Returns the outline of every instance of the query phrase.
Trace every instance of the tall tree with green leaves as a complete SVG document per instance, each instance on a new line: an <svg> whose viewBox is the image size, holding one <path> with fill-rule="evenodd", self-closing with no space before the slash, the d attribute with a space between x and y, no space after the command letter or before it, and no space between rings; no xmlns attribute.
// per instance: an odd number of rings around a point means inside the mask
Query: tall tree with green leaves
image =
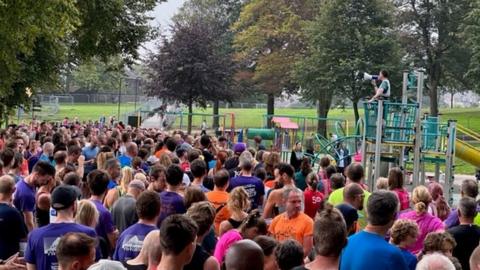
<svg viewBox="0 0 480 270"><path fill-rule="evenodd" d="M213 39L218 43L215 54L225 57L226 62L234 64L231 60L233 56L233 32L231 29L232 24L237 20L241 10L242 5L244 1L240 0L188 0L182 7L172 20L182 22L187 22L193 20L201 20L207 23L211 30L212 35L214 35ZM231 101L236 97L240 95L241 89L235 83L232 72L229 77L225 82L229 82L222 88L216 90L216 94L211 95L209 101L213 102L213 115L219 115L219 101ZM214 117L212 125L213 129L219 127L219 117ZM229 68L230 71L235 68Z"/></svg>
<svg viewBox="0 0 480 270"><path fill-rule="evenodd" d="M192 121L193 105L196 104L205 108L212 95L216 95L220 89L225 89L225 87L231 80L232 70L233 66L230 58L225 58L223 54L218 53L218 43L215 35L207 22L199 19L193 19L188 21L174 22L171 28L173 35L171 39L163 38L159 47L159 53L153 56L149 64L149 94L159 96L163 98L183 103L187 105L189 114L188 119L188 133L190 133L192 128Z"/></svg>
<svg viewBox="0 0 480 270"><path fill-rule="evenodd" d="M393 7L384 1L378 0L361 0L353 1L331 0L322 2L319 15L313 22L309 24L306 31L309 38L309 47L307 51L307 56L297 62L295 73L297 81L301 86L301 93L305 99L318 101L318 117L327 117L330 106L334 95L348 99L353 103L355 119L360 119L357 105L360 99L372 94L372 87L369 82L365 82L359 79L357 73L361 71L368 71L375 74L381 69L385 69L394 74L400 69L399 64L400 54L396 43L397 39L392 30L392 17ZM325 135L325 124L319 123L318 131ZM397 84L392 79L392 87Z"/></svg>
<svg viewBox="0 0 480 270"><path fill-rule="evenodd" d="M438 115L438 93L439 89L445 82L446 74L458 74L461 76L450 76L459 84L467 83L465 75L470 61L469 50L465 45L462 35L463 24L471 3L476 1L466 0L395 0L398 7L398 28L402 38L403 43L403 47L407 49L408 55L413 61L415 67L420 67L425 69L427 74L426 87L426 91L430 99L430 113L434 116Z"/></svg>
<svg viewBox="0 0 480 270"><path fill-rule="evenodd" d="M244 6L238 20L233 27L236 32L234 44L237 51L236 58L244 70L240 71L245 75L251 72L251 75L241 77L248 79L259 91L267 96L267 114L274 115L274 99L286 91L291 93L297 90L297 86L294 82L292 73L295 63L304 53L306 46L305 38L303 29L307 21L313 19L316 9L316 1L310 0L252 0Z"/></svg>

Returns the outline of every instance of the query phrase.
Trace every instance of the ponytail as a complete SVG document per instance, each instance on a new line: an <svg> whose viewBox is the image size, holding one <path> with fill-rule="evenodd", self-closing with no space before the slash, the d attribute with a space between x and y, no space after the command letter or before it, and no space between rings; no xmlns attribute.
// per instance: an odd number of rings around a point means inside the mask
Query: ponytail
<svg viewBox="0 0 480 270"><path fill-rule="evenodd" d="M427 205L423 202L417 202L414 206L415 211L419 214L425 213L427 210Z"/></svg>

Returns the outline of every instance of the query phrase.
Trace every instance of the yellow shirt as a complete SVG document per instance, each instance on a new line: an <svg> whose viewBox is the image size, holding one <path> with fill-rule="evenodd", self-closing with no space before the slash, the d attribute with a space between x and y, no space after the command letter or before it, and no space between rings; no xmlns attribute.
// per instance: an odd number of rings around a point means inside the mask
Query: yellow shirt
<svg viewBox="0 0 480 270"><path fill-rule="evenodd" d="M368 199L371 193L365 190L364 191L364 196L365 194L364 201L364 206L363 210L359 211L357 211L359 216L358 222L360 227L363 229L367 225L367 221L366 217L367 217L366 211ZM344 202L343 192L344 188L341 188L336 190L331 193L328 199L328 203L329 203L335 206Z"/></svg>

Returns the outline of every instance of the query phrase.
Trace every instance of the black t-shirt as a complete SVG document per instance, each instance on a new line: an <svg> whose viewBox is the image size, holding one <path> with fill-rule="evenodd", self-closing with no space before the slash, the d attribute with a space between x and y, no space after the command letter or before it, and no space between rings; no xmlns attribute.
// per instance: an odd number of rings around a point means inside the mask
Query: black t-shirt
<svg viewBox="0 0 480 270"><path fill-rule="evenodd" d="M478 246L480 238L480 227L473 225L459 225L451 228L447 231L455 238L457 244L453 251L453 256L457 258L460 262L462 266L462 269L469 269L469 259L474 249Z"/></svg>
<svg viewBox="0 0 480 270"><path fill-rule="evenodd" d="M202 151L202 155L204 156L204 160L207 164L208 167L209 165L209 161L210 163L213 159L214 161L214 157L208 150L204 149Z"/></svg>
<svg viewBox="0 0 480 270"><path fill-rule="evenodd" d="M0 203L0 259L5 260L14 254L19 251L19 244L21 239L26 239L28 232L26 227L22 216L19 211L15 208L3 203Z"/></svg>
<svg viewBox="0 0 480 270"><path fill-rule="evenodd" d="M184 266L183 270L188 270L203 269L204 264L206 261L210 256L203 248L203 247L197 244L196 248L191 261L189 264Z"/></svg>
<svg viewBox="0 0 480 270"><path fill-rule="evenodd" d="M125 261L122 262L122 263L124 267L128 270L146 270L148 269L147 265L131 265L129 264Z"/></svg>

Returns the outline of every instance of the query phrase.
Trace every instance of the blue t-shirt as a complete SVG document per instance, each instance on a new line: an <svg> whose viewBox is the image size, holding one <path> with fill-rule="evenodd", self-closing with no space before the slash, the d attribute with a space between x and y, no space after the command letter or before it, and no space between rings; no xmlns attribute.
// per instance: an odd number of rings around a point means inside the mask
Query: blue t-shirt
<svg viewBox="0 0 480 270"><path fill-rule="evenodd" d="M407 250L401 249L402 255L403 255L406 262L407 266L409 270L415 270L416 268L417 262L417 258L412 253Z"/></svg>
<svg viewBox="0 0 480 270"><path fill-rule="evenodd" d="M22 179L16 183L16 190L14 194L13 204L19 211L24 212L33 212L35 208L35 199L36 189L25 182L26 181Z"/></svg>
<svg viewBox="0 0 480 270"><path fill-rule="evenodd" d="M94 147L95 148L85 146L85 147L82 148L82 155L86 156L85 157L85 161L91 160L96 158L97 155L99 151L99 147L98 146Z"/></svg>
<svg viewBox="0 0 480 270"><path fill-rule="evenodd" d="M397 247L388 243L382 236L364 231L362 231L349 237L347 246L344 249L341 256L340 265L340 270L379 270L386 269L384 270L394 269L399 270L408 269L407 265L400 249Z"/></svg>
<svg viewBox="0 0 480 270"><path fill-rule="evenodd" d="M248 194L251 204L251 209L256 209L262 203L259 198L265 194L265 189L263 184L261 180L254 176L237 176L230 181L229 190L230 191L236 187L243 186L246 190Z"/></svg>
<svg viewBox="0 0 480 270"><path fill-rule="evenodd" d="M121 155L117 158L120 163L121 167L122 168L126 167L128 167L126 166L131 167L132 158L128 156L124 155Z"/></svg>
<svg viewBox="0 0 480 270"><path fill-rule="evenodd" d="M118 184L113 180L109 180L109 182L107 186L108 190L112 189L118 186Z"/></svg>
<svg viewBox="0 0 480 270"><path fill-rule="evenodd" d="M148 233L158 228L155 226L137 223L124 230L118 239L113 258L114 260L119 261L124 261L132 259L138 256L142 247L144 239Z"/></svg>
<svg viewBox="0 0 480 270"><path fill-rule="evenodd" d="M161 209L159 218L158 222L158 226L159 228L161 223L162 223L165 218L173 214L182 214L186 212L186 210L183 197L177 193L168 191L164 191L160 193L161 207Z"/></svg>
<svg viewBox="0 0 480 270"><path fill-rule="evenodd" d="M37 270L54 270L58 269L58 264L56 256L56 247L61 237L67 233L72 232L82 232L92 237L96 237L96 233L92 228L82 225L74 223L53 223L34 230L29 234L25 254L25 259L27 263L34 264Z"/></svg>
<svg viewBox="0 0 480 270"><path fill-rule="evenodd" d="M94 204L96 207L99 214L99 220L96 226L95 230L98 236L103 238L108 241L108 234L112 233L115 229L113 224L113 220L110 212L106 209L102 203L102 202L95 200L91 200Z"/></svg>

